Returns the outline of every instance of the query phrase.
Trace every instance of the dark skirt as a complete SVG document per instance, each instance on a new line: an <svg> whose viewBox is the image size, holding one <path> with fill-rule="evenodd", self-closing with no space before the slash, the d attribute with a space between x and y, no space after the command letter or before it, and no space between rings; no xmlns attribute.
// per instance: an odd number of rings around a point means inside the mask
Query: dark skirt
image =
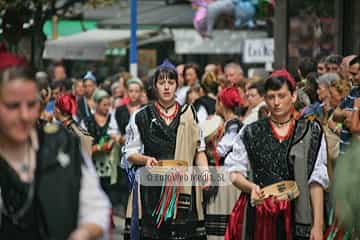
<svg viewBox="0 0 360 240"><path fill-rule="evenodd" d="M174 240L181 240L206 239L206 233L204 220L199 222L195 206L195 197L193 197L190 207L191 208L185 209L178 208L177 219L169 219L161 224L159 228L157 228L155 218L152 214L154 209L155 209L161 194L161 187L140 186L141 191L140 191L142 206L142 218L139 223L140 227L140 233L141 239ZM127 217L125 224L125 228L124 239L130 239L131 219ZM195 194L191 195L195 196Z"/></svg>

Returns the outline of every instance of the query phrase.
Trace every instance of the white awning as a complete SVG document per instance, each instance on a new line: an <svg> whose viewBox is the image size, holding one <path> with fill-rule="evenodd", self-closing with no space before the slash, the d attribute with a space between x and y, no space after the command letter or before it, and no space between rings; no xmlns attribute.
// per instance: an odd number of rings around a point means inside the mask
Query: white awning
<svg viewBox="0 0 360 240"><path fill-rule="evenodd" d="M47 40L45 46L43 57L47 59L56 59L89 60L100 60L104 59L106 50L110 48L125 48L129 46L130 30L95 29L84 32L60 38L56 40ZM137 35L138 39L145 39L151 35L156 33L156 31L150 30L138 30Z"/></svg>
<svg viewBox="0 0 360 240"><path fill-rule="evenodd" d="M240 54L243 52L244 44L245 39L259 38L263 38L267 37L267 33L263 31L232 30L214 30L212 38L202 38L195 30L191 29L173 29L172 32L174 37L175 45L175 52L178 54Z"/></svg>

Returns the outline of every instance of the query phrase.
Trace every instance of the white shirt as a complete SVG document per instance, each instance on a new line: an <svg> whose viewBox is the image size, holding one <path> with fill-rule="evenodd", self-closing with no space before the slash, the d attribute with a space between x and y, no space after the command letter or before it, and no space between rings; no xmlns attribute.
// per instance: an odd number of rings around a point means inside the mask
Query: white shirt
<svg viewBox="0 0 360 240"><path fill-rule="evenodd" d="M230 126L224 134L220 141L217 145L216 150L220 157L225 157L228 152L230 152L234 144L234 140L235 140L238 133L238 126L234 124L235 125ZM226 122L224 126L225 126L226 129L227 122Z"/></svg>
<svg viewBox="0 0 360 240"><path fill-rule="evenodd" d="M198 122L201 123L207 119L208 118L208 114L206 108L202 105L201 104L197 112L197 114Z"/></svg>
<svg viewBox="0 0 360 240"><path fill-rule="evenodd" d="M263 100L262 102L260 102L257 106L250 110L250 113L245 117L244 118L242 121L244 125L247 125L252 123L258 120L258 116L259 110L262 106L266 106L266 104Z"/></svg>
<svg viewBox="0 0 360 240"><path fill-rule="evenodd" d="M178 88L176 92L176 100L181 106L185 104L186 102L186 97L187 93L190 89L190 86L183 86L179 88Z"/></svg>
<svg viewBox="0 0 360 240"><path fill-rule="evenodd" d="M100 186L98 177L95 171L83 166L81 169L82 173L81 182L80 196L79 203L79 208L78 225L90 223L100 226L105 234L106 235L109 229L110 223L110 214L111 204L108 198Z"/></svg>

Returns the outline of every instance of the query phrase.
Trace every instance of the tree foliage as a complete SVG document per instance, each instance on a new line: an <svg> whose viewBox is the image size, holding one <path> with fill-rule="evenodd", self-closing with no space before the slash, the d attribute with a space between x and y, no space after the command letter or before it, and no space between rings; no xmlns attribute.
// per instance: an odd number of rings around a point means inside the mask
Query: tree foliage
<svg viewBox="0 0 360 240"><path fill-rule="evenodd" d="M7 9L17 9L24 10L27 14L28 17L33 18L37 17L41 20L45 20L49 19L52 15L64 16L74 7L82 5L89 5L95 8L99 6L112 4L119 0L0 0L0 12L4 13Z"/></svg>
<svg viewBox="0 0 360 240"><path fill-rule="evenodd" d="M18 37L31 36L33 48L31 54L31 62L37 67L42 67L42 53L46 39L46 38L43 32L43 27L46 21L55 15L61 18L72 18L74 14L79 16L79 12L73 11L76 8L81 10L81 6L88 5L92 6L94 8L105 5L112 4L119 0L0 0L0 15L2 18L2 27L4 35L6 35L5 39L13 39L16 41L8 41L8 45L15 44ZM27 26L27 29L22 29L25 22ZM12 38L11 35L17 35Z"/></svg>

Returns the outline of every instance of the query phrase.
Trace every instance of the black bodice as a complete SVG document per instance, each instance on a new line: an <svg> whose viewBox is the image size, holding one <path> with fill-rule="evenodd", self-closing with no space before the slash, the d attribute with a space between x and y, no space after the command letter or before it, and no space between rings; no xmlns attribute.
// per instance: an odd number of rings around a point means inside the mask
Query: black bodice
<svg viewBox="0 0 360 240"><path fill-rule="evenodd" d="M291 167L287 159L287 157L290 145L290 138L283 141L280 141L274 136L268 119L262 119L252 124L248 125L244 131L243 139L248 155L253 175L253 181L261 187L267 186L280 181L293 179Z"/></svg>
<svg viewBox="0 0 360 240"><path fill-rule="evenodd" d="M125 131L130 119L130 114L128 109L126 105L125 105L118 107L115 112L115 115L116 121L118 125L119 130L123 136L127 132Z"/></svg>
<svg viewBox="0 0 360 240"><path fill-rule="evenodd" d="M103 126L98 125L93 114L92 113L89 117L85 118L84 122L88 132L94 139L93 142L93 144L98 144L101 138L108 136L107 132L109 127L110 119L110 115L108 116L107 121Z"/></svg>
<svg viewBox="0 0 360 240"><path fill-rule="evenodd" d="M136 114L135 121L139 129L142 141L144 145L144 154L150 156L154 157L159 160L166 159L173 159L175 152L177 131L180 119L180 110L176 116L171 123L167 125L155 108L154 104L150 104L144 108Z"/></svg>

